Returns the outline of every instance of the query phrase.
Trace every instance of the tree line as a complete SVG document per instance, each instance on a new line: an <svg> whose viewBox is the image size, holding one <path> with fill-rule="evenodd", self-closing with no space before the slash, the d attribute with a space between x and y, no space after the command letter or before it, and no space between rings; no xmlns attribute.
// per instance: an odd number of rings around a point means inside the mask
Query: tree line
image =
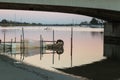
<svg viewBox="0 0 120 80"><path fill-rule="evenodd" d="M94 17L89 21L91 22L85 21L81 22L80 25L102 25L106 22L100 19L94 18Z"/></svg>
<svg viewBox="0 0 120 80"><path fill-rule="evenodd" d="M74 24L73 23L67 24L49 24L35 23L21 22L15 21L13 21L9 20L11 21L4 19L3 18L0 22L0 26L75 26L88 25L103 25L105 21L104 21L100 19L95 18L93 17L89 22L87 21L82 21L81 23L77 24L78 23Z"/></svg>
<svg viewBox="0 0 120 80"><path fill-rule="evenodd" d="M43 24L39 23L33 23L21 22L13 21L9 20L11 21L4 19L3 18L0 22L0 26L33 26L31 25L37 26L41 26Z"/></svg>

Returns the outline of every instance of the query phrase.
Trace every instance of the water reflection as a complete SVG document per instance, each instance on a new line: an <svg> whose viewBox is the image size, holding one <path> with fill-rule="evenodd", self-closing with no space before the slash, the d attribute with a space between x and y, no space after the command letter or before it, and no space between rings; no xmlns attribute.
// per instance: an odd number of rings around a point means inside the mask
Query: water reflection
<svg viewBox="0 0 120 80"><path fill-rule="evenodd" d="M52 54L44 54L42 59L40 62L40 48L39 50L40 44L40 35L44 36L43 37L43 40L48 40L52 41L53 39L53 31L51 30L44 30L44 27L37 27L31 28L33 27L26 27L28 28L24 28L25 36L25 40L28 40L29 42L29 47L26 52L25 57L26 57L24 61L25 62L29 63L33 65L49 69L51 69L51 67L63 68L64 67L71 67L71 51L70 53L71 47L70 49L71 43L71 32L69 27L64 27L64 29L61 27L50 27L55 30L54 39L56 42L58 39L62 39L64 42L64 52L61 56L59 61L58 57L59 59L59 55L55 54L54 55L54 64L52 64L52 60L53 56ZM91 62L100 60L104 58L103 55L103 29L100 29L100 28L96 30L91 28L89 29L85 29L77 27L75 29L74 27L73 42L73 52L72 56L73 61L72 66L76 66L84 64L91 63ZM4 40L3 39L3 32L5 29L6 33L6 39L7 41L11 40L11 37L13 40L15 36L16 38L17 39L15 40L20 41L21 29L21 27L17 27L12 29L13 28L7 29L1 28L0 31L0 39ZM33 49L29 48L32 46L36 46L39 48Z"/></svg>
<svg viewBox="0 0 120 80"><path fill-rule="evenodd" d="M102 40L103 38L103 34L105 33L101 32L91 32L91 36L95 38L101 37Z"/></svg>

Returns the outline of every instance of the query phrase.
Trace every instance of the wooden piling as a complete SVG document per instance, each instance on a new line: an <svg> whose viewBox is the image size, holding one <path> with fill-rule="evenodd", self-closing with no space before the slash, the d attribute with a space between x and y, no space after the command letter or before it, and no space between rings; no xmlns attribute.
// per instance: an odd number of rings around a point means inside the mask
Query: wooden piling
<svg viewBox="0 0 120 80"><path fill-rule="evenodd" d="M54 65L54 56L55 52L53 48L53 58L52 62ZM54 35L54 29L53 32L53 46L55 44Z"/></svg>
<svg viewBox="0 0 120 80"><path fill-rule="evenodd" d="M42 48L43 50L42 46L43 48L41 41L42 43L42 35L40 35L40 61L42 58Z"/></svg>
<svg viewBox="0 0 120 80"><path fill-rule="evenodd" d="M15 36L15 41L14 41L16 44L16 38Z"/></svg>
<svg viewBox="0 0 120 80"><path fill-rule="evenodd" d="M25 42L24 37L24 28L22 28L22 36L23 34L22 38L23 42L22 43L23 47L22 45L23 49L23 59L21 60L24 60L25 52L25 44L24 40Z"/></svg>
<svg viewBox="0 0 120 80"><path fill-rule="evenodd" d="M10 47L11 51L10 49L11 53L11 57L12 55L12 45L13 39L11 39L11 49Z"/></svg>
<svg viewBox="0 0 120 80"><path fill-rule="evenodd" d="M20 60L22 60L22 52L23 54L22 49L22 34L20 37Z"/></svg>
<svg viewBox="0 0 120 80"><path fill-rule="evenodd" d="M71 27L71 66L72 68L72 64L73 58L72 56L73 52L73 27Z"/></svg>
<svg viewBox="0 0 120 80"><path fill-rule="evenodd" d="M6 39L5 41L6 35L4 30L4 44L3 51L5 54L5 43Z"/></svg>

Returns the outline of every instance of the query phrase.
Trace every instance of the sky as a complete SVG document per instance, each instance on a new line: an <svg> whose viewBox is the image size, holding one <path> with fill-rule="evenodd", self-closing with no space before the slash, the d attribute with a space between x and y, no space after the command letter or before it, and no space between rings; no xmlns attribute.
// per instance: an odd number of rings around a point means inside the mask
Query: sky
<svg viewBox="0 0 120 80"><path fill-rule="evenodd" d="M0 22L3 18L4 19L15 21L26 22L32 23L36 23L51 24L65 24L74 23L78 23L78 24L82 21L89 21L93 18L87 16L72 14L65 13L51 12L36 11L31 11L17 10L5 10L1 9L0 12Z"/></svg>

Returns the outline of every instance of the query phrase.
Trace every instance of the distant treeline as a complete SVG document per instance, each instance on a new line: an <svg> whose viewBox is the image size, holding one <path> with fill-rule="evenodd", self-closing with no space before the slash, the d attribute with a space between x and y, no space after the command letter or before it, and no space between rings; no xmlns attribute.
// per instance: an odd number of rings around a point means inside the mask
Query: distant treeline
<svg viewBox="0 0 120 80"><path fill-rule="evenodd" d="M37 23L33 23L21 22L11 21L4 19L0 21L0 26L6 27L9 26L79 26L81 24L47 24Z"/></svg>
<svg viewBox="0 0 120 80"><path fill-rule="evenodd" d="M11 21L4 19L0 21L0 26L6 27L9 26L75 26L88 25L103 25L104 23L104 21L96 18L92 18L90 22L86 21L82 21L82 22L78 24L77 22L77 24L71 23L73 24L69 23L71 24L49 24L35 23L31 23L23 22Z"/></svg>
<svg viewBox="0 0 120 80"><path fill-rule="evenodd" d="M37 26L41 26L43 24L39 23L33 23L21 22L11 21L4 19L0 21L0 26L6 26L4 27L9 26L33 26L31 25Z"/></svg>

